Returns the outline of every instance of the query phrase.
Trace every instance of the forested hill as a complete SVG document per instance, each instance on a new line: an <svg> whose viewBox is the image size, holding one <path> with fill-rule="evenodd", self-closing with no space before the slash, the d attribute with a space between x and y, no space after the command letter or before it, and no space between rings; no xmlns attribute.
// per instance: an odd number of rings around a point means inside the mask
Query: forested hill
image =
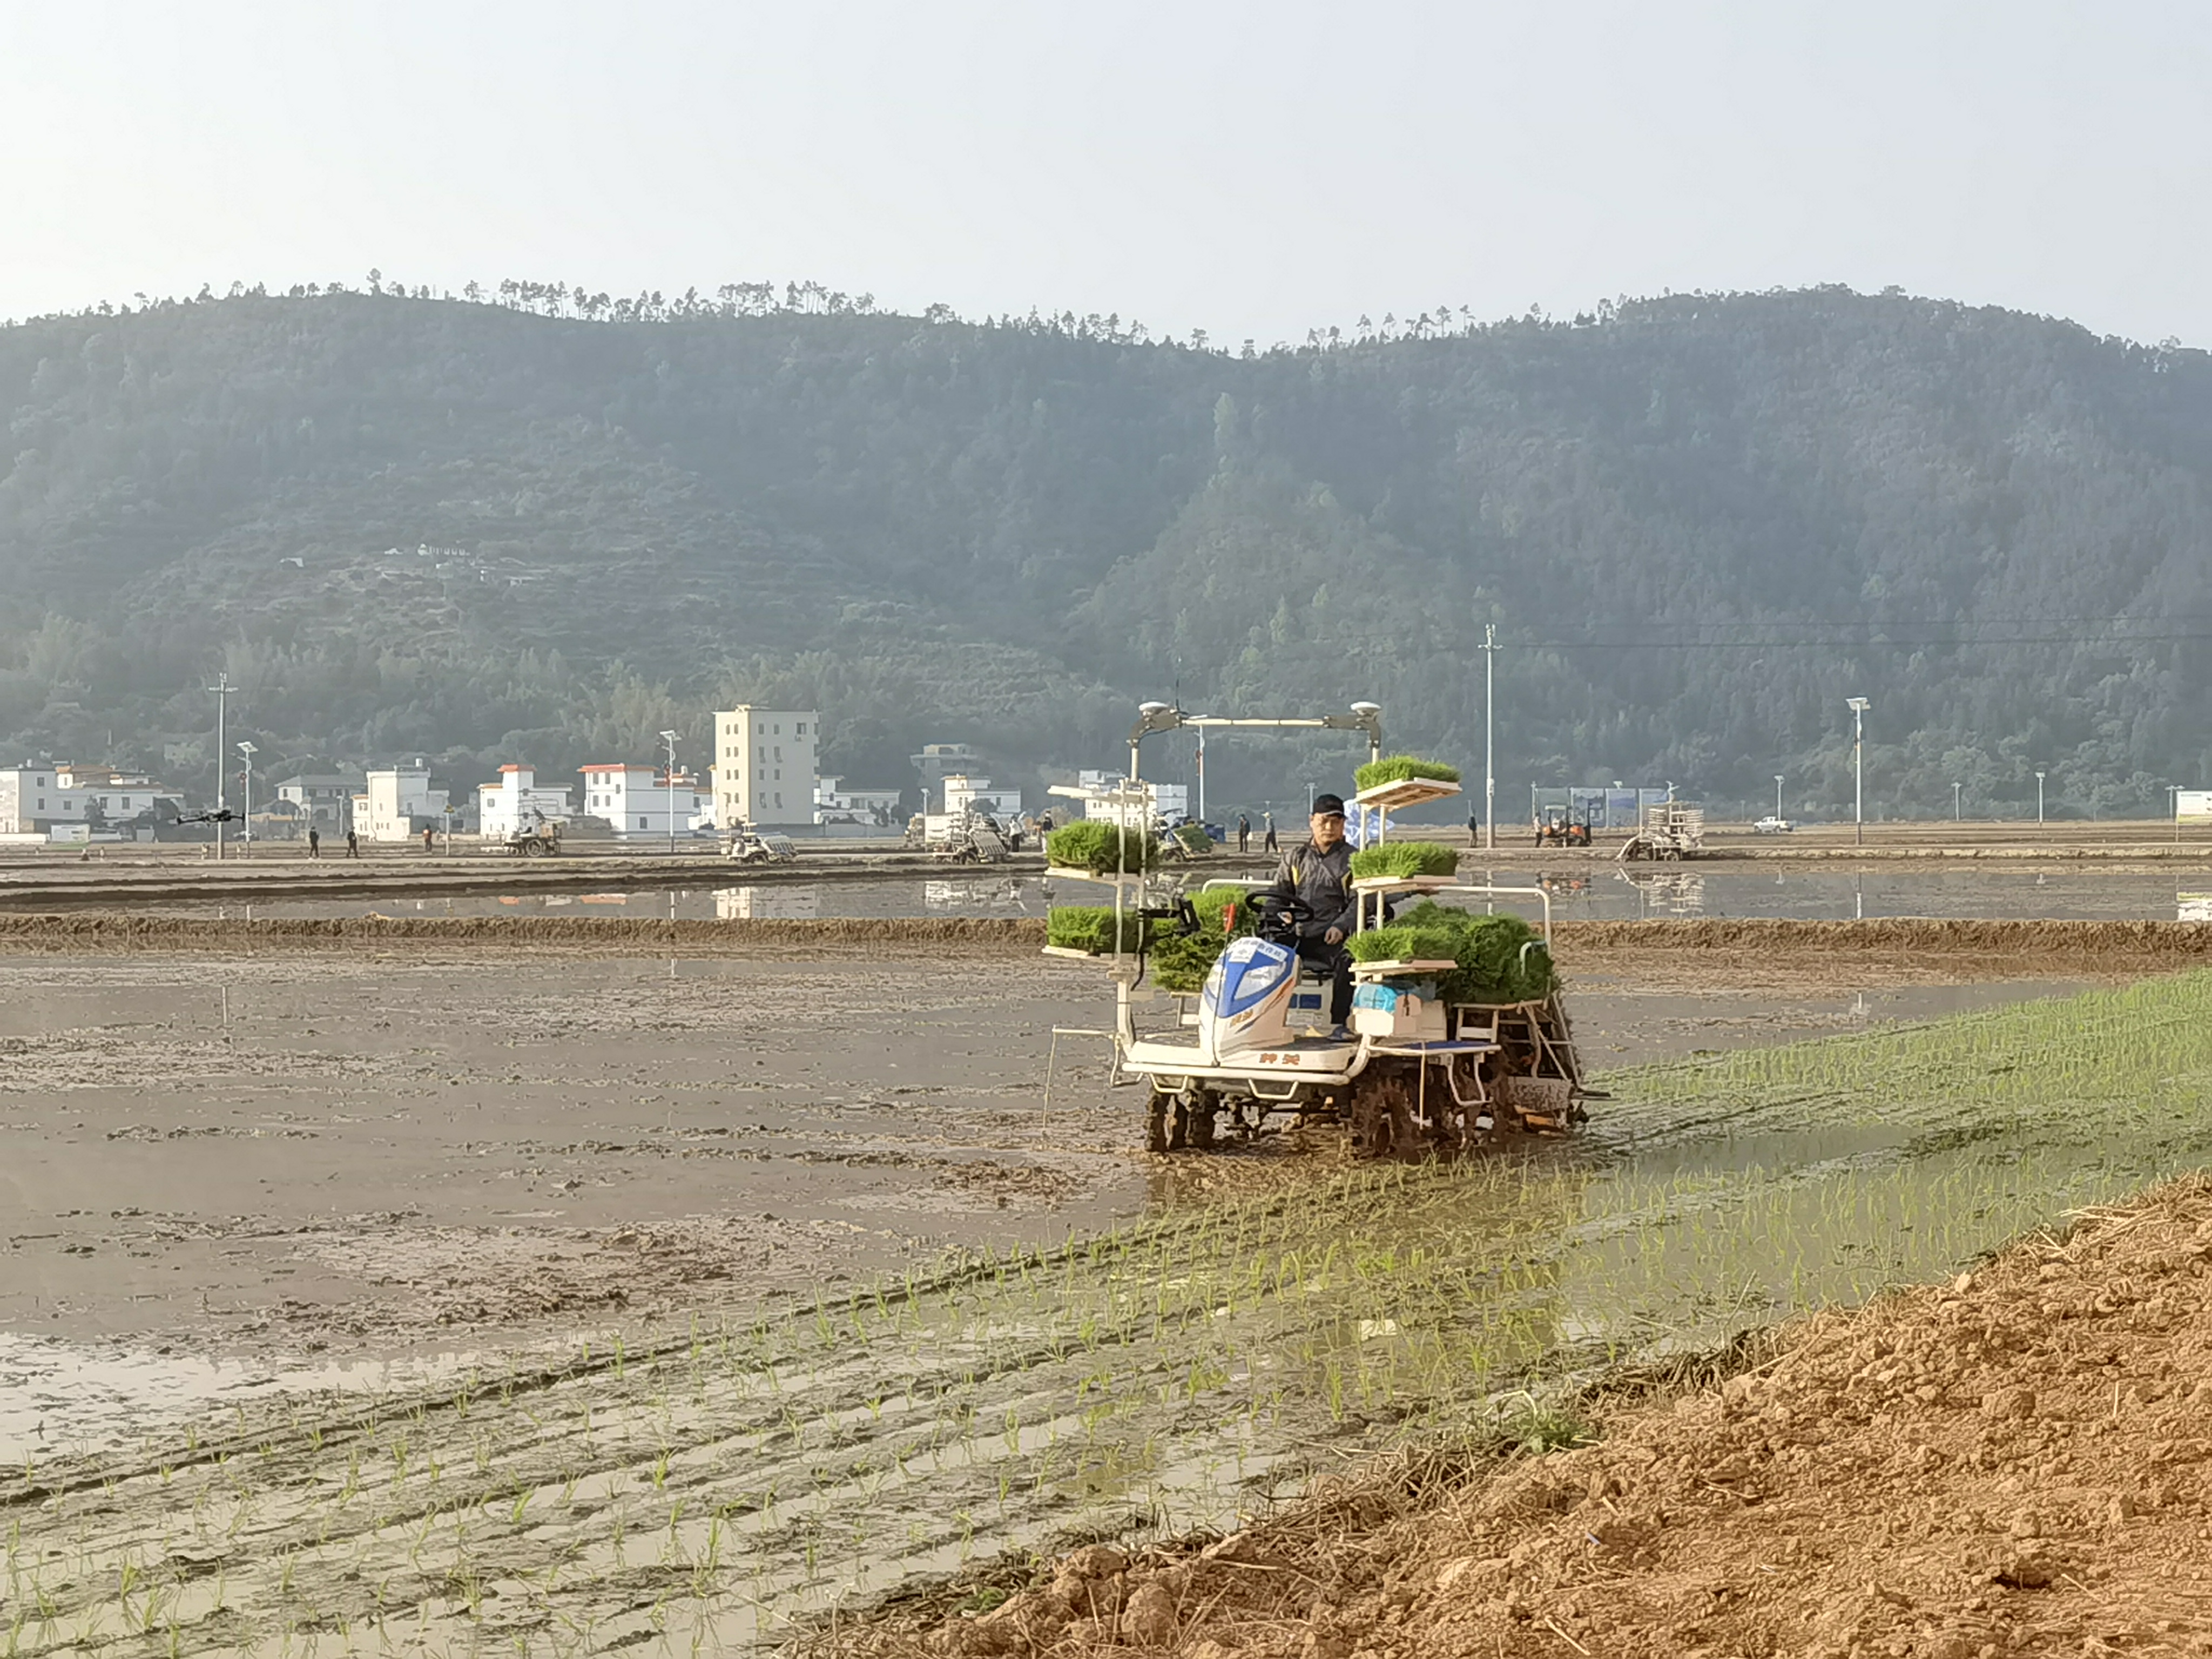
<svg viewBox="0 0 2212 1659"><path fill-rule="evenodd" d="M1530 781L1663 780L1710 802L1758 803L1785 772L1795 807L1835 811L1849 802L1848 695L1869 696L1869 801L1882 811L1947 811L1955 779L1983 812L2031 800L2039 765L2064 811L2162 811L2166 782L2212 783L2212 367L2203 354L2099 339L2066 323L1948 303L1826 291L1641 301L1570 323L1540 319L1234 356L1073 319L995 323L699 303L610 320L390 295L247 295L0 327L0 751L161 763L161 740L204 731L214 672L247 688L237 716L270 754L349 759L442 755L465 785L490 760L643 759L672 720L699 744L706 707L741 696L823 708L831 764L864 783L908 781L904 757L922 740L976 740L1007 774L1117 762L1136 698L1171 693L1208 712L1310 712L1373 696L1397 742L1480 767L1484 623L1496 623L1501 811L1523 811ZM1299 750L1251 742L1209 756L1216 799L1289 799L1311 768Z"/></svg>

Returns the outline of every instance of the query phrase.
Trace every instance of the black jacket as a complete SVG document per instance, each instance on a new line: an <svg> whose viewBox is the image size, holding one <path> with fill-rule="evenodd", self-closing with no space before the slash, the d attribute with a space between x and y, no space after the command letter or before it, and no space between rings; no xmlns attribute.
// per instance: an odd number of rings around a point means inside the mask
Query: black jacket
<svg viewBox="0 0 2212 1659"><path fill-rule="evenodd" d="M1356 905L1351 884L1350 863L1353 849L1347 842L1340 842L1325 854L1310 842L1286 851L1267 893L1284 903L1294 898L1310 914L1299 930L1306 937L1316 937L1334 927L1347 935L1355 930Z"/></svg>

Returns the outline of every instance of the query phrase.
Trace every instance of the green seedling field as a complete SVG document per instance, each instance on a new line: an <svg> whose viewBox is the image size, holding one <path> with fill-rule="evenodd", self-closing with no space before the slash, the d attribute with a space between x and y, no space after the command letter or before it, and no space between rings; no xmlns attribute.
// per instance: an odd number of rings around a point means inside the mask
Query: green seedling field
<svg viewBox="0 0 2212 1659"><path fill-rule="evenodd" d="M1022 1249L606 1348L544 1370L488 1370L457 1389L290 1403L150 1435L134 1454L34 1458L1 1481L0 1655L458 1652L731 1651L919 1576L1082 1534L1219 1526L1363 1452L1484 1428L1569 1382L1720 1346L1753 1326L1944 1274L2015 1236L2212 1157L2212 974L2200 973L1911 1026L1613 1073L1585 1137L1451 1164L1357 1169L1267 1200L1195 1206L1051 1249Z"/></svg>

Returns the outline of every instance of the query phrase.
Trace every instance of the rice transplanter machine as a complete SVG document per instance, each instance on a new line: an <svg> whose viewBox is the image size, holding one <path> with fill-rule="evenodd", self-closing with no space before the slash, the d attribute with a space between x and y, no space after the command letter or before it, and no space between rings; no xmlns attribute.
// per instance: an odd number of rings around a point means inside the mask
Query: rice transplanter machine
<svg viewBox="0 0 2212 1659"><path fill-rule="evenodd" d="M1117 994L1110 1083L1147 1088L1147 1144L1153 1152L1212 1149L1225 1135L1254 1137L1276 1123L1344 1125L1356 1155L1404 1154L1478 1145L1502 1133L1563 1133L1583 1118L1586 1090L1566 1013L1556 989L1523 1002L1456 1002L1439 996L1439 981L1460 965L1452 960L1357 960L1351 1031L1340 1041L1326 1034L1327 979L1301 962L1291 938L1261 933L1230 939L1197 993L1161 992L1146 983L1146 939L1124 951L1123 915L1173 916L1188 907L1155 890L1162 877L1048 867L1048 875L1113 885L1115 913L1112 951L1097 955L1112 968ZM1358 933L1384 926L1392 901L1413 896L1453 905L1534 900L1541 918L1524 951L1550 951L1550 895L1541 889L1462 881L1455 875L1376 876L1354 880ZM1374 814L1376 840L1388 839L1389 813L1461 793L1458 783L1413 777L1358 791L1354 804ZM1381 750L1379 708L1364 703L1349 718L1220 720L1221 725L1354 726L1369 733L1371 759ZM1144 799L1136 772L1139 745L1146 733L1200 722L1164 705L1146 704L1131 740L1130 799Z"/></svg>

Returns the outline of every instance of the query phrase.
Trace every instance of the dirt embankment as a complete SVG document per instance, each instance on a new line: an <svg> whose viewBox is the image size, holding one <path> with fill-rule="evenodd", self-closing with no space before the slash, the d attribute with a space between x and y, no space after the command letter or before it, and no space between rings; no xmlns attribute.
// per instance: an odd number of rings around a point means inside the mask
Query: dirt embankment
<svg viewBox="0 0 2212 1659"><path fill-rule="evenodd" d="M2200 1175L2168 1185L2128 1208L2091 1214L2066 1237L2027 1239L1978 1273L1782 1329L1726 1382L1676 1396L1596 1402L1597 1443L1470 1465L1427 1458L1348 1483L1226 1539L1123 1555L1094 1547L987 1614L911 1606L817 1642L817 1655L1004 1654L1207 1659L1414 1659L1414 1656L1794 1656L1807 1659L1982 1659L2020 1654L2212 1654L2212 1181Z"/></svg>
<svg viewBox="0 0 2212 1659"><path fill-rule="evenodd" d="M659 921L556 917L245 919L152 916L102 911L0 917L0 952L349 951L431 947L585 950L592 954L741 956L757 951L915 951L953 957L1033 954L1045 941L1041 919L971 917L692 920ZM1678 961L1784 966L1793 960L1854 961L1979 979L1998 964L2008 976L2110 976L2169 970L2212 962L2212 922L2062 921L1699 919L1563 922L1554 930L1561 959L1571 969L1662 952Z"/></svg>
<svg viewBox="0 0 2212 1659"><path fill-rule="evenodd" d="M854 947L932 951L950 955L1035 954L1046 938L1042 921L986 917L772 919L647 921L556 917L243 919L146 916L112 911L0 917L0 951L79 954L103 951L182 952L392 949L415 946L584 950L595 956L684 954L740 957L756 950L849 950Z"/></svg>

